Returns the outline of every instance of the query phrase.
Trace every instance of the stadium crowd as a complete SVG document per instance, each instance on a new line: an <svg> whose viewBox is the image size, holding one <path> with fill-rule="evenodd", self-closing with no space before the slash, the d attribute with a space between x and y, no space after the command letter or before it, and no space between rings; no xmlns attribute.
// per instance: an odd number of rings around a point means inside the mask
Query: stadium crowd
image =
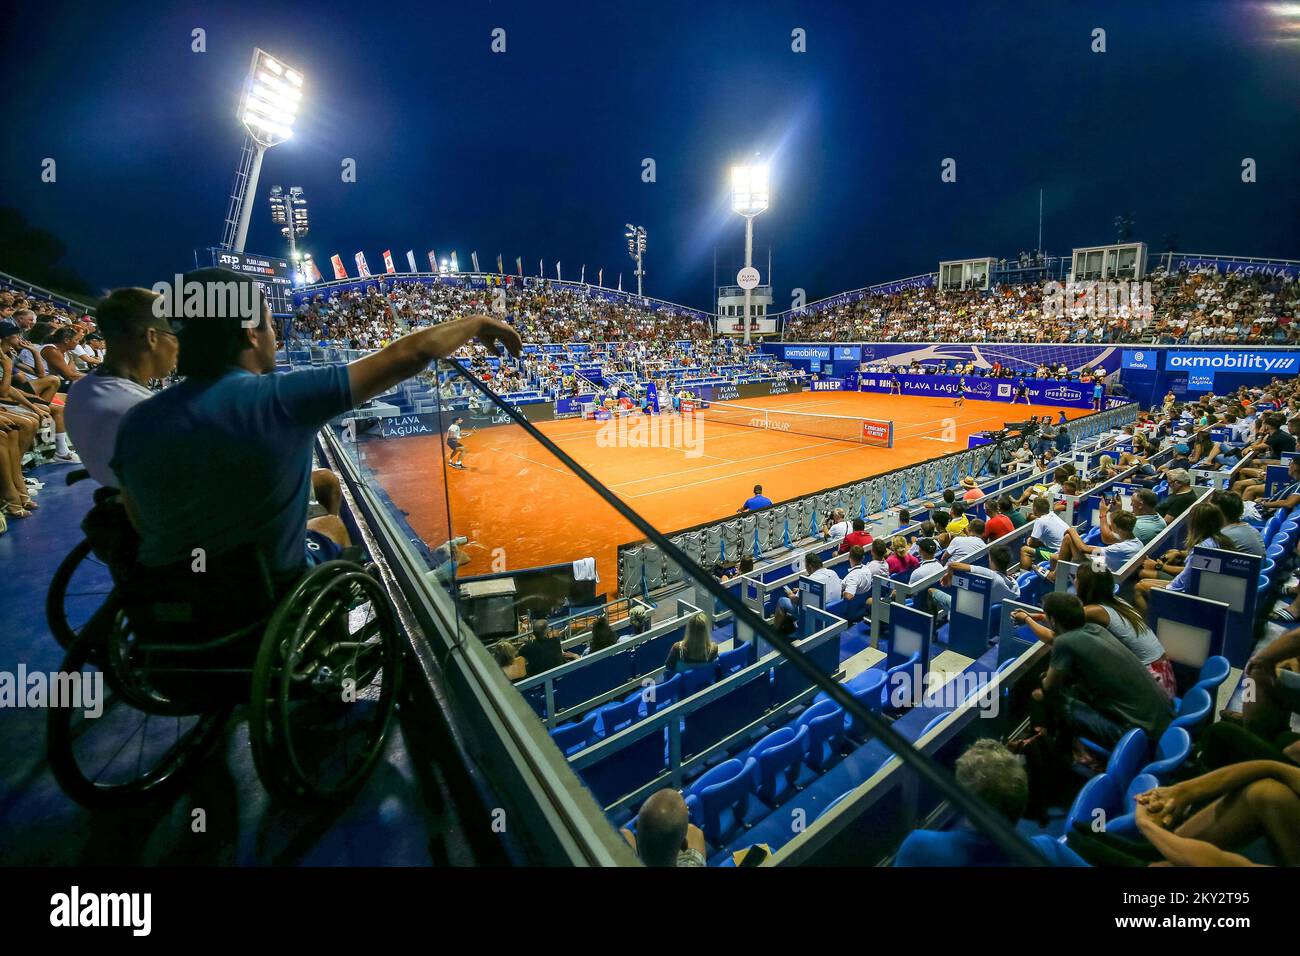
<svg viewBox="0 0 1300 956"><path fill-rule="evenodd" d="M9 520L29 518L40 507L37 499L43 483L28 473L42 463L73 464L80 462L70 444L64 421L65 401L69 387L102 364L106 345L90 317L8 287L0 290L0 443L0 497L4 497L0 518L0 533L5 532Z"/></svg>
<svg viewBox="0 0 1300 956"><path fill-rule="evenodd" d="M1061 309L1053 308L1047 283L998 286L988 291L921 288L892 293L869 293L857 301L806 310L789 318L782 336L788 341L1010 342L1025 343L1288 344L1300 339L1295 320L1300 304L1300 284L1286 279L1236 273L1224 274L1208 267L1170 272L1158 268L1147 275L1151 294L1110 303L1114 308L1090 307L1084 302L1063 300Z"/></svg>

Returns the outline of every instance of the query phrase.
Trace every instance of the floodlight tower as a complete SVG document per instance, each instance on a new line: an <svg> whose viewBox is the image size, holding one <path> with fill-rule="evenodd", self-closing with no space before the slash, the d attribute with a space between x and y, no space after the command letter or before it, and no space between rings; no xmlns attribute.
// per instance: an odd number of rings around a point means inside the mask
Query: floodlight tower
<svg viewBox="0 0 1300 956"><path fill-rule="evenodd" d="M246 197L255 193L265 150L291 138L293 125L301 102L303 79L301 72L287 67L258 47L254 52L243 90L237 114L247 133L230 200L221 247L241 253L244 249L252 208Z"/></svg>
<svg viewBox="0 0 1300 956"><path fill-rule="evenodd" d="M770 198L769 181L769 166L765 165L733 166L731 171L732 185L732 209L746 219L745 267L737 274L737 283L744 290L744 343L749 346L751 338L751 304L752 290L758 285L759 275L752 265L753 219L768 208Z"/></svg>
<svg viewBox="0 0 1300 956"><path fill-rule="evenodd" d="M307 204L301 187L293 186L285 193L281 186L276 185L271 188L269 199L273 224L279 226L281 234L289 240L290 260L295 270L299 269L300 264L296 240L308 234L309 228Z"/></svg>
<svg viewBox="0 0 1300 956"><path fill-rule="evenodd" d="M628 241L629 257L636 263L637 293L638 297L642 297L642 282L644 274L643 265L643 258L647 245L645 228L628 223L626 227L625 237Z"/></svg>

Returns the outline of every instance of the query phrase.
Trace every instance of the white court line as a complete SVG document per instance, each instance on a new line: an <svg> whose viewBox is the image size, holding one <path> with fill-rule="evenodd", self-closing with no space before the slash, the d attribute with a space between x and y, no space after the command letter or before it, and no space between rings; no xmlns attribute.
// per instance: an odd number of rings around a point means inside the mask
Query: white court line
<svg viewBox="0 0 1300 956"><path fill-rule="evenodd" d="M842 442L832 440L795 447L740 459L729 460L723 459L732 463L746 464L750 462L778 455L797 452L833 444L842 444ZM718 467L717 465L704 465L694 468L674 471L638 479L634 479L608 486L612 488L617 488L638 483L658 480L674 475L682 475ZM866 446L855 446L847 450L855 450L859 447ZM773 467L780 467L779 464Z"/></svg>
<svg viewBox="0 0 1300 956"><path fill-rule="evenodd" d="M743 476L744 475L764 471L774 471L787 465L806 462L856 451L865 446L856 446L837 451L796 460L758 467L735 473L678 485L656 491L624 496L633 499L655 495L675 492L685 488Z"/></svg>

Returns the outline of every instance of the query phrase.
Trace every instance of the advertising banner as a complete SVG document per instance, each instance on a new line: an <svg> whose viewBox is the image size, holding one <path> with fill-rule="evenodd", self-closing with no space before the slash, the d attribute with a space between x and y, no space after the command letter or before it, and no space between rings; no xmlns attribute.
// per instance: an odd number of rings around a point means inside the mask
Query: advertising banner
<svg viewBox="0 0 1300 956"><path fill-rule="evenodd" d="M889 392L895 377L898 381L903 395L929 396L955 399L959 392L960 376L902 374L895 376L862 373L858 380L860 391ZM1024 378L1029 404L1076 408L1092 408L1092 387L1077 383ZM967 377L965 397L972 400L1010 402L1015 398L1017 380Z"/></svg>
<svg viewBox="0 0 1300 956"><path fill-rule="evenodd" d="M1242 350L1199 350L1195 351L1170 351L1166 353L1165 364L1166 371L1190 371L1194 370L1254 373L1263 373L1275 375L1294 375L1300 372L1300 351Z"/></svg>

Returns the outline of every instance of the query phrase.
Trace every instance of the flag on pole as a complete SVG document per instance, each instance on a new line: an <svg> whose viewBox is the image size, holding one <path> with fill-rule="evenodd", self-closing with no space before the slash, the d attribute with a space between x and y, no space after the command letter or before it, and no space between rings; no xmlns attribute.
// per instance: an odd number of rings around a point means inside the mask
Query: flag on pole
<svg viewBox="0 0 1300 956"><path fill-rule="evenodd" d="M580 284L585 284L585 262L581 268L580 280Z"/></svg>
<svg viewBox="0 0 1300 956"><path fill-rule="evenodd" d="M472 251L471 256L472 266L472 270L475 274L479 272L479 265L476 251Z"/></svg>
<svg viewBox="0 0 1300 956"><path fill-rule="evenodd" d="M557 281L561 281L562 277L561 276L561 262L557 260L556 267L557 277Z"/></svg>
<svg viewBox="0 0 1300 956"><path fill-rule="evenodd" d="M498 274L504 274L503 259L501 254L499 253L497 257Z"/></svg>
<svg viewBox="0 0 1300 956"><path fill-rule="evenodd" d="M435 251L429 250L428 256L432 273L436 274L438 270Z"/></svg>
<svg viewBox="0 0 1300 956"><path fill-rule="evenodd" d="M364 253L359 251L355 255L355 260L358 270L359 277L369 277L371 274L367 265Z"/></svg>
<svg viewBox="0 0 1300 956"><path fill-rule="evenodd" d="M453 273L458 273L459 271L456 251L455 253L454 249L450 256L450 271Z"/></svg>
<svg viewBox="0 0 1300 956"><path fill-rule="evenodd" d="M409 268L409 272L414 273L418 271L417 268L413 250L408 250L406 254Z"/></svg>
<svg viewBox="0 0 1300 956"><path fill-rule="evenodd" d="M338 254L334 254L331 258L331 262L333 269L335 279L343 279L348 277L342 259Z"/></svg>
<svg viewBox="0 0 1300 956"><path fill-rule="evenodd" d="M603 267L598 270L598 286L603 288Z"/></svg>
<svg viewBox="0 0 1300 956"><path fill-rule="evenodd" d="M314 260L307 258L305 263L308 273L308 281L311 283L317 283L322 281L322 276Z"/></svg>
<svg viewBox="0 0 1300 956"><path fill-rule="evenodd" d="M386 273L393 274L396 272L395 265L391 254L391 250L385 250L383 253L383 259L385 266Z"/></svg>
<svg viewBox="0 0 1300 956"><path fill-rule="evenodd" d="M538 277L543 279L544 275L544 267L543 260L539 258L539 273Z"/></svg>
<svg viewBox="0 0 1300 956"><path fill-rule="evenodd" d="M622 275L623 274L619 273L618 286L618 291L622 293Z"/></svg>
<svg viewBox="0 0 1300 956"><path fill-rule="evenodd" d="M522 257L517 257L516 262L518 274L520 278L523 278L522 261Z"/></svg>

